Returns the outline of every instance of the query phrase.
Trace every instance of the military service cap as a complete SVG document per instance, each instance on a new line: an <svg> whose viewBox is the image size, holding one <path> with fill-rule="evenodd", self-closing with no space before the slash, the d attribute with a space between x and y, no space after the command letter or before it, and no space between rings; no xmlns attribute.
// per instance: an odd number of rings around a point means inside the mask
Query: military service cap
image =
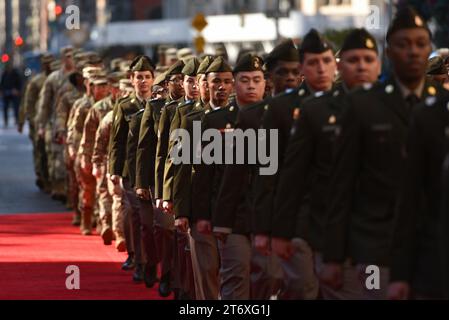
<svg viewBox="0 0 449 320"><path fill-rule="evenodd" d="M54 71L59 70L61 67L61 61L59 60L54 60L52 63L51 61L50 68L53 72Z"/></svg>
<svg viewBox="0 0 449 320"><path fill-rule="evenodd" d="M377 54L378 50L377 44L375 38L365 29L361 28L359 29L355 29L350 32L345 38L341 49L339 53L341 53L349 50L358 49L367 49L375 51Z"/></svg>
<svg viewBox="0 0 449 320"><path fill-rule="evenodd" d="M61 48L60 52L61 56L72 56L74 48L71 46L67 46L62 48Z"/></svg>
<svg viewBox="0 0 449 320"><path fill-rule="evenodd" d="M165 52L166 54L166 58L169 59L174 59L172 58L176 59L177 57L177 49L175 48L168 48Z"/></svg>
<svg viewBox="0 0 449 320"><path fill-rule="evenodd" d="M229 65L224 59L222 56L218 57L212 62L208 68L205 73L207 74L212 73L217 73L232 72L232 69Z"/></svg>
<svg viewBox="0 0 449 320"><path fill-rule="evenodd" d="M317 54L323 53L329 50L333 50L333 47L330 42L325 39L317 30L312 28L305 36L299 48L300 61L303 61L306 53L310 53Z"/></svg>
<svg viewBox="0 0 449 320"><path fill-rule="evenodd" d="M121 58L115 58L110 61L110 69L115 72L120 70L120 66L123 61L123 59Z"/></svg>
<svg viewBox="0 0 449 320"><path fill-rule="evenodd" d="M239 72L244 72L259 71L264 72L264 68L263 67L264 63L261 57L258 56L253 54L245 54L238 60L234 68L233 73L235 74Z"/></svg>
<svg viewBox="0 0 449 320"><path fill-rule="evenodd" d="M51 54L47 53L42 55L40 61L41 59L41 64L48 64L54 61L54 56Z"/></svg>
<svg viewBox="0 0 449 320"><path fill-rule="evenodd" d="M182 72L182 74L189 76L195 76L197 75L197 71L200 64L197 58L193 57L186 61L186 63L181 72Z"/></svg>
<svg viewBox="0 0 449 320"><path fill-rule="evenodd" d="M181 60L182 59L187 59L193 57L193 53L192 49L188 48L183 48L177 51L177 58Z"/></svg>
<svg viewBox="0 0 449 320"><path fill-rule="evenodd" d="M121 79L119 82L119 89L122 91L127 91L131 89L133 89L134 91L131 80L127 79Z"/></svg>
<svg viewBox="0 0 449 320"><path fill-rule="evenodd" d="M418 28L422 28L428 31L430 37L431 36L431 32L423 18L412 8L407 6L397 12L387 32L386 39L388 43L393 34L400 30L407 29Z"/></svg>
<svg viewBox="0 0 449 320"><path fill-rule="evenodd" d="M207 70L213 61L214 59L214 57L210 55L204 57L199 66L197 72L197 74L205 74Z"/></svg>
<svg viewBox="0 0 449 320"><path fill-rule="evenodd" d="M108 74L107 77L108 80L111 85L112 86L118 89L120 80L126 78L126 73L118 71L117 72L113 72Z"/></svg>
<svg viewBox="0 0 449 320"><path fill-rule="evenodd" d="M100 73L102 70L101 68L89 66L87 67L85 67L82 71L83 77L87 79L91 79L92 77L93 76Z"/></svg>
<svg viewBox="0 0 449 320"><path fill-rule="evenodd" d="M295 62L299 62L299 55L297 50L292 40L289 39L282 42L273 49L267 56L265 61L268 69L270 69L276 62L280 61Z"/></svg>
<svg viewBox="0 0 449 320"><path fill-rule="evenodd" d="M185 64L184 63L182 60L179 60L171 66L169 68L166 72L166 78L170 77L170 76L178 74L182 74L182 70L183 70Z"/></svg>
<svg viewBox="0 0 449 320"><path fill-rule="evenodd" d="M130 70L133 72L138 72L149 71L154 72L155 66L153 62L148 56L140 55L133 60L130 66Z"/></svg>
<svg viewBox="0 0 449 320"><path fill-rule="evenodd" d="M447 74L448 72L443 59L441 56L436 56L430 59L429 58L428 65L427 74L430 75L440 75Z"/></svg>

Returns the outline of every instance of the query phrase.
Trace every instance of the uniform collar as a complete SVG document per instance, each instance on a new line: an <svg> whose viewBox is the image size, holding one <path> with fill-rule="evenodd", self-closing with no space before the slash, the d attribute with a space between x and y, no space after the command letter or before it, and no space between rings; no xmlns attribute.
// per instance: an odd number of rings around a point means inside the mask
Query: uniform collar
<svg viewBox="0 0 449 320"><path fill-rule="evenodd" d="M397 77L396 80L396 81L399 88L401 92L403 97L406 98L410 95L413 94L417 96L417 97L421 99L423 95L423 91L425 86L425 78L423 78L421 82L416 89L412 91L402 83L401 82Z"/></svg>

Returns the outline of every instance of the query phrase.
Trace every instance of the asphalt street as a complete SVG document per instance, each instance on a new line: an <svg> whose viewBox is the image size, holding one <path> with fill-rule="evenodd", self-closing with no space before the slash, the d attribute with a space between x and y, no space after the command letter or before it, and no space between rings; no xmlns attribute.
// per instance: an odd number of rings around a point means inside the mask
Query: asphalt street
<svg viewBox="0 0 449 320"><path fill-rule="evenodd" d="M16 129L11 123L7 129L3 126L3 114L0 118L0 214L31 213L41 213L64 212L68 210L59 202L52 200L49 195L45 194L38 189L35 184L35 176L33 168L32 149L31 141L30 141L27 128L23 134L19 134Z"/></svg>

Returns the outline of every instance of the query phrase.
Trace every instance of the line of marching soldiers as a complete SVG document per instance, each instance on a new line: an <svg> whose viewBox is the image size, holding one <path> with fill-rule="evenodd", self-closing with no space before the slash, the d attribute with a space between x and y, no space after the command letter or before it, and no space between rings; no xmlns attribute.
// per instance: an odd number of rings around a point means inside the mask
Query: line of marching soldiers
<svg viewBox="0 0 449 320"><path fill-rule="evenodd" d="M353 299L407 299L448 298L449 171L449 92L442 88L449 72L440 58L427 63L431 50L431 32L415 10L407 8L398 12L387 33L387 54L391 64L391 77L378 83L381 66L376 41L365 29L354 29L346 38L336 58L332 45L312 28L297 49L290 39L275 47L264 59L254 54L243 55L232 69L223 57L183 57L162 73L147 56L139 56L131 62L115 63L107 75L98 54L62 49L61 67L51 64L51 57L43 57L46 74L38 75L28 84L25 106L36 105L35 129L35 151L45 145L52 193L58 197L68 180L67 194L77 212L73 223L80 224L83 235L91 235L94 223L107 246L114 240L117 250L129 252L123 270L134 269L133 280L152 288L159 281L159 294L166 298L173 291L177 299ZM200 162L176 163L172 157L174 149L187 153L192 159L197 151L208 147L208 142L172 138L176 129L184 129L192 135L197 122L201 122L201 130L214 129L223 134L235 130L277 130L277 140L259 139L256 147L266 150L276 144L278 169L273 175L260 175L263 163L224 164ZM241 151L247 160L250 146L246 143ZM43 183L48 177L39 177Z"/></svg>

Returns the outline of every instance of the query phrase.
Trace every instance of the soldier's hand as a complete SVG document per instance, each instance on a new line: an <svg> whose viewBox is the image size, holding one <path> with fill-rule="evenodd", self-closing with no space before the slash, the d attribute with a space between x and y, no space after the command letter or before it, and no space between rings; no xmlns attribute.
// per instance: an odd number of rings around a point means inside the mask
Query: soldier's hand
<svg viewBox="0 0 449 320"><path fill-rule="evenodd" d="M170 201L163 201L162 207L165 213L170 214L174 213L173 212L173 203Z"/></svg>
<svg viewBox="0 0 449 320"><path fill-rule="evenodd" d="M288 239L274 237L271 241L271 245L273 252L281 258L285 260L290 260L294 253L294 248L291 241Z"/></svg>
<svg viewBox="0 0 449 320"><path fill-rule="evenodd" d="M254 237L254 245L257 251L261 254L265 256L269 256L271 254L270 243L270 239L268 236L259 234Z"/></svg>
<svg viewBox="0 0 449 320"><path fill-rule="evenodd" d="M155 204L156 208L161 209L162 209L162 199L156 199L155 202L156 206Z"/></svg>
<svg viewBox="0 0 449 320"><path fill-rule="evenodd" d="M102 175L103 171L101 167L99 167L96 165L94 165L92 171L92 175L98 179L100 179Z"/></svg>
<svg viewBox="0 0 449 320"><path fill-rule="evenodd" d="M40 139L44 139L45 137L45 129L43 128L39 128L37 134Z"/></svg>
<svg viewBox="0 0 449 320"><path fill-rule="evenodd" d="M120 181L120 177L116 175L111 175L110 179L114 185L119 185Z"/></svg>
<svg viewBox="0 0 449 320"><path fill-rule="evenodd" d="M342 288L343 284L343 269L341 264L333 263L328 263L324 264L323 268L319 276L322 282L335 290L338 290Z"/></svg>
<svg viewBox="0 0 449 320"><path fill-rule="evenodd" d="M198 220L196 224L197 231L202 234L206 235L210 235L212 233L212 229L211 222L208 220Z"/></svg>
<svg viewBox="0 0 449 320"><path fill-rule="evenodd" d="M387 294L387 298L390 300L405 300L409 299L410 295L410 287L408 283L404 282L394 282L389 285Z"/></svg>
<svg viewBox="0 0 449 320"><path fill-rule="evenodd" d="M68 148L68 153L71 160L74 161L76 156L76 154L75 150L73 146L69 145Z"/></svg>
<svg viewBox="0 0 449 320"><path fill-rule="evenodd" d="M142 200L149 201L150 199L150 194L149 190L140 188L136 190L136 194L138 198Z"/></svg>
<svg viewBox="0 0 449 320"><path fill-rule="evenodd" d="M189 226L189 222L188 218L184 217L181 217L175 220L175 225L180 232L182 232L186 233L188 230Z"/></svg>

